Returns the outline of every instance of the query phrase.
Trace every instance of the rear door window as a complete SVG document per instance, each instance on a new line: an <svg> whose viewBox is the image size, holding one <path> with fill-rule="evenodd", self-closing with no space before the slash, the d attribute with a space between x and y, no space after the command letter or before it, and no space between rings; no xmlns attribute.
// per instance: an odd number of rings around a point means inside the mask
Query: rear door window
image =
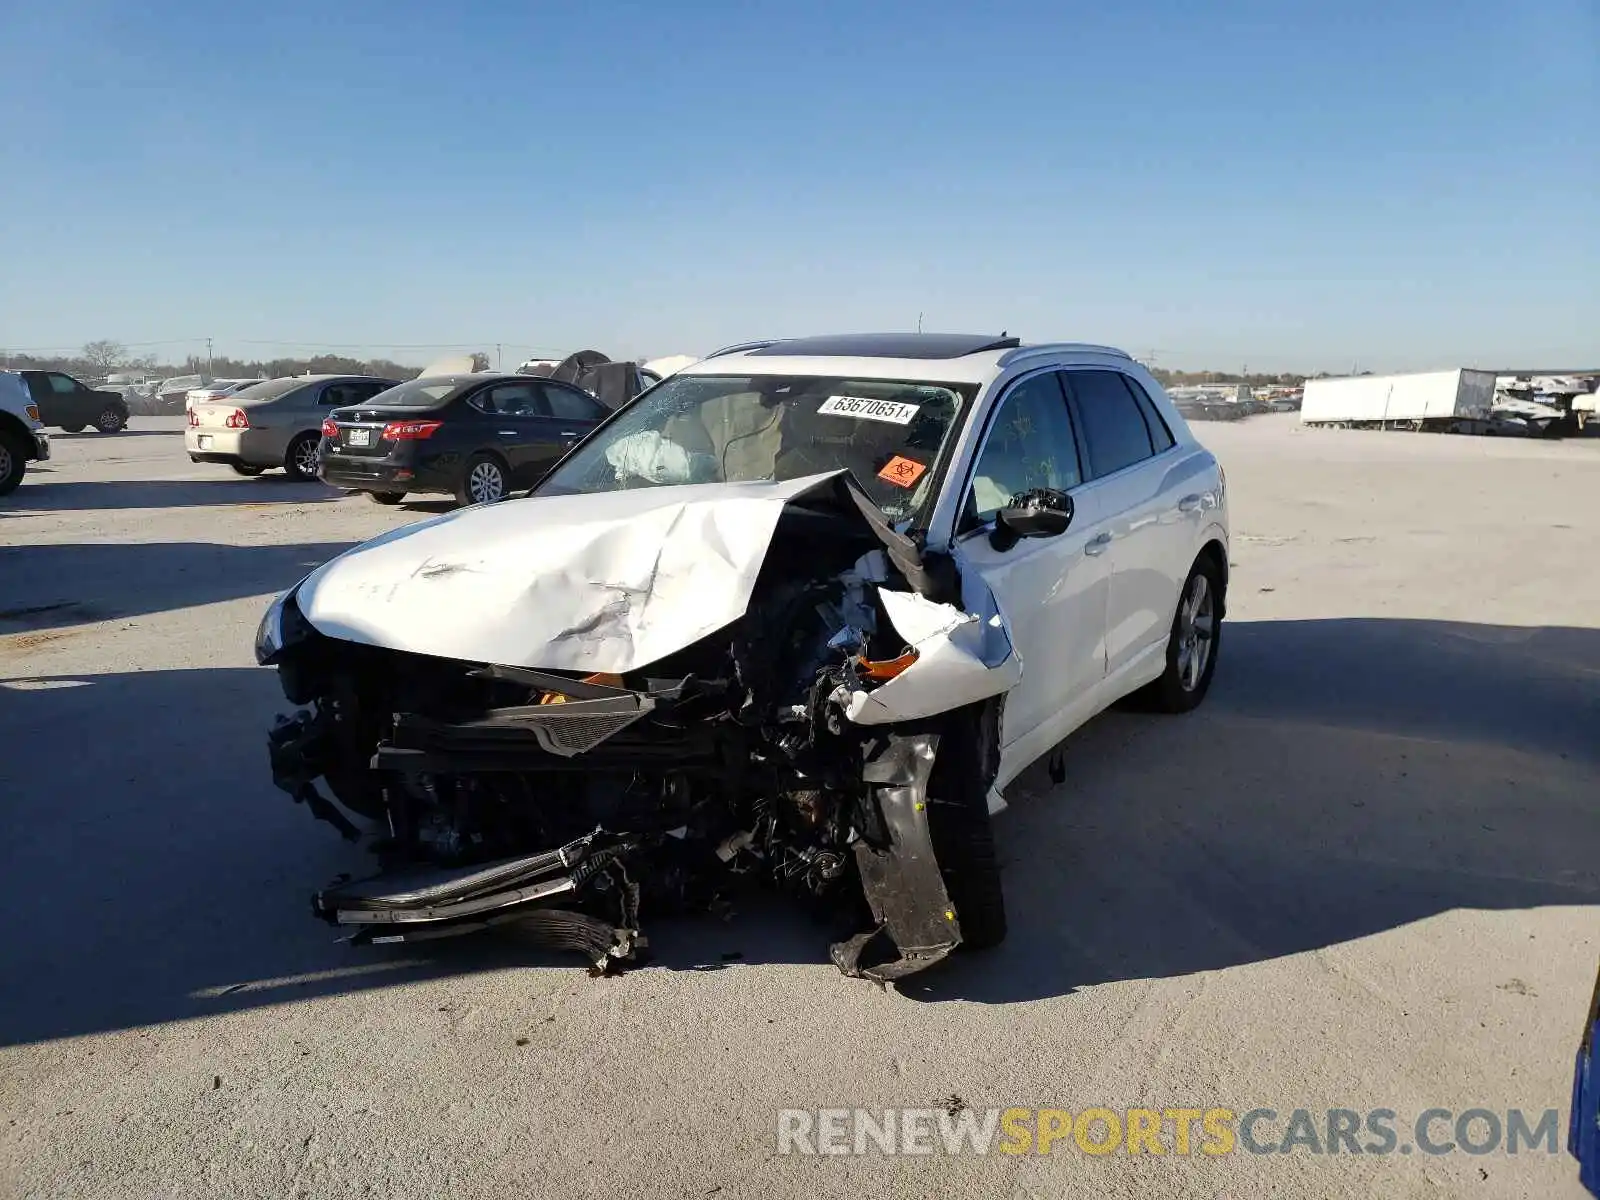
<svg viewBox="0 0 1600 1200"><path fill-rule="evenodd" d="M516 382L493 385L473 399L475 406L492 415L514 417L547 416L538 384Z"/></svg>
<svg viewBox="0 0 1600 1200"><path fill-rule="evenodd" d="M1159 454L1175 445L1175 440L1164 419L1144 388L1134 379L1119 373L1120 380L1133 396L1145 420L1155 453Z"/></svg>
<svg viewBox="0 0 1600 1200"><path fill-rule="evenodd" d="M336 407L354 404L365 398L364 394L359 391L359 385L346 382L336 382L325 385L316 401L319 406Z"/></svg>
<svg viewBox="0 0 1600 1200"><path fill-rule="evenodd" d="M1109 475L1152 457L1154 450L1150 431L1133 395L1123 383L1119 372L1101 370L1069 370L1065 374L1084 446L1088 478L1095 479Z"/></svg>
<svg viewBox="0 0 1600 1200"><path fill-rule="evenodd" d="M592 422L602 420L607 411L597 401L577 390L546 382L543 387L550 415L563 420Z"/></svg>
<svg viewBox="0 0 1600 1200"><path fill-rule="evenodd" d="M58 373L50 373L48 377L51 388L55 393L63 395L72 395L77 393L80 389L78 382L69 376Z"/></svg>
<svg viewBox="0 0 1600 1200"><path fill-rule="evenodd" d="M323 394L323 403L339 403L339 405L359 405L367 402L376 395L389 389L389 385L377 379L354 379L343 384L332 384ZM328 396L336 392L345 396L344 400L328 400Z"/></svg>

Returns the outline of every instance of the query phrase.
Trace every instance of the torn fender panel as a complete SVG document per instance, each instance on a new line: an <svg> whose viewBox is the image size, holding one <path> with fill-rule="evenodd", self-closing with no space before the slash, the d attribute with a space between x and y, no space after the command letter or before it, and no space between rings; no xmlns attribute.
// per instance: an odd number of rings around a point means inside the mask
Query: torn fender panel
<svg viewBox="0 0 1600 1200"><path fill-rule="evenodd" d="M1023 666L993 595L976 572L966 572L962 581L966 610L934 602L912 593L881 589L878 595L895 629L917 653L917 661L890 680L875 687L840 688L834 695L850 721L867 726L921 719L993 697L1010 690L1021 678Z"/></svg>
<svg viewBox="0 0 1600 1200"><path fill-rule="evenodd" d="M831 948L831 958L844 973L885 983L925 969L947 956L962 940L959 914L955 911L936 860L928 818L928 787L940 741L938 734L919 734L907 737L892 735L865 767L863 781L874 786L889 844L878 849L859 839L854 848L864 890L876 927ZM861 959L870 942L883 933L900 953L897 959L863 968Z"/></svg>
<svg viewBox="0 0 1600 1200"><path fill-rule="evenodd" d="M661 660L743 616L784 506L835 475L828 473L785 482L672 486L564 496L538 496L468 509L403 528L354 548L315 571L297 591L297 605L313 627L329 637L417 654L534 668L622 674Z"/></svg>

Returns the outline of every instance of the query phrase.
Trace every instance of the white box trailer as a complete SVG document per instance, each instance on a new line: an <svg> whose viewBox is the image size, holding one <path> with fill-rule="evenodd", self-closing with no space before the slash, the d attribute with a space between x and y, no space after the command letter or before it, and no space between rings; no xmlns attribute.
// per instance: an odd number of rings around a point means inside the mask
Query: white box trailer
<svg viewBox="0 0 1600 1200"><path fill-rule="evenodd" d="M1300 414L1303 424L1382 425L1391 423L1443 427L1462 421L1487 420L1495 401L1496 377L1492 372L1463 369L1445 371L1306 380Z"/></svg>

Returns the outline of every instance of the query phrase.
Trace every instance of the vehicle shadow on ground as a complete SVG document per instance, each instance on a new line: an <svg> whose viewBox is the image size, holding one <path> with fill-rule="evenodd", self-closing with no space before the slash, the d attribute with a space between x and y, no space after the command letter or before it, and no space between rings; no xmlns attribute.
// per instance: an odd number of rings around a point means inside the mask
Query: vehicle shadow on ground
<svg viewBox="0 0 1600 1200"><path fill-rule="evenodd" d="M1008 790L1013 810L997 819L1009 919L1009 939L992 952L965 956L903 989L912 997L1006 1002L1041 998L1112 980L1174 976L1254 962L1346 942L1456 909L1491 910L1600 903L1600 639L1600 631L1574 628L1515 628L1431 621L1349 619L1229 623L1216 686L1200 711L1176 718L1112 710L1062 745L1067 781L1054 787L1038 764Z"/></svg>
<svg viewBox="0 0 1600 1200"><path fill-rule="evenodd" d="M89 543L39 544L0 548L0 635L37 632L94 622L209 604L282 590L356 543L334 542L245 546L197 542L159 543ZM4 642L0 640L0 669L4 668Z"/></svg>
<svg viewBox="0 0 1600 1200"><path fill-rule="evenodd" d="M900 986L910 998L1004 1003L1046 998L1107 981L1186 975L1322 948L1456 910L1600 903L1594 848L1600 841L1600 748L1594 743L1600 632L1377 620L1245 622L1228 626L1224 670L1204 709L1182 719L1112 711L1064 745L1067 782L1054 788L1039 768L1008 789L1012 809L997 819L1011 934L997 950L961 956ZM435 978L555 964L578 973L578 960L532 949L512 929L413 946L351 949L309 914L308 894L341 873L365 873L369 860L270 784L264 743L272 713L286 709L272 671L235 668L0 680L0 727L25 754L0 757L0 792L13 819L0 847L0 905L17 914L4 951L0 1043L31 1042ZM756 969L772 963L816 964L836 987L869 986L832 978L826 947L835 932L777 896L748 901L731 920L643 916L658 970Z"/></svg>
<svg viewBox="0 0 1600 1200"><path fill-rule="evenodd" d="M181 438L184 429L141 429L129 427L112 434L101 433L93 429L87 429L71 432L56 428L47 427L46 431L52 441L99 440L110 442L122 438L159 436Z"/></svg>
<svg viewBox="0 0 1600 1200"><path fill-rule="evenodd" d="M0 726L26 754L0 756L0 803L12 818L0 849L0 905L28 918L15 924L0 957L0 1046L79 1035L404 983L537 965L583 972L581 959L532 947L512 928L414 946L349 947L339 931L311 917L309 895L341 874L370 871L367 851L347 843L270 783L265 738L273 713L287 709L272 670L221 668L8 679L0 654ZM661 923L672 968L720 967L734 962L721 956L755 930L704 917ZM796 952L799 961L823 961L827 940L814 935ZM696 943L706 945L703 964L694 958ZM777 919L780 930L794 920L787 911ZM762 939L769 954L781 941Z"/></svg>
<svg viewBox="0 0 1600 1200"><path fill-rule="evenodd" d="M447 513L462 506L454 498L436 497L425 498L409 499L403 502L401 507L406 510L428 515Z"/></svg>
<svg viewBox="0 0 1600 1200"><path fill-rule="evenodd" d="M253 478L234 477L230 471L214 480L80 481L71 482L29 481L6 499L0 513L47 512L228 506L324 503L341 499L343 494L316 481L295 482L276 472Z"/></svg>

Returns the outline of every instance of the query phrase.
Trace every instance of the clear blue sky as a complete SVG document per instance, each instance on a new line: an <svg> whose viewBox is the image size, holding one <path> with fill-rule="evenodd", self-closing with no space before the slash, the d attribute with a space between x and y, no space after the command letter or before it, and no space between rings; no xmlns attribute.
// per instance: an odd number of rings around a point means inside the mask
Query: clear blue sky
<svg viewBox="0 0 1600 1200"><path fill-rule="evenodd" d="M1416 0L1022 3L514 2L1 0L0 346L71 347L104 336L182 356L210 334L220 351L269 355L328 341L375 353L417 342L602 349L620 355L695 352L762 335L925 326L1116 342L1169 366L1335 369L1600 360L1600 0Z"/></svg>

